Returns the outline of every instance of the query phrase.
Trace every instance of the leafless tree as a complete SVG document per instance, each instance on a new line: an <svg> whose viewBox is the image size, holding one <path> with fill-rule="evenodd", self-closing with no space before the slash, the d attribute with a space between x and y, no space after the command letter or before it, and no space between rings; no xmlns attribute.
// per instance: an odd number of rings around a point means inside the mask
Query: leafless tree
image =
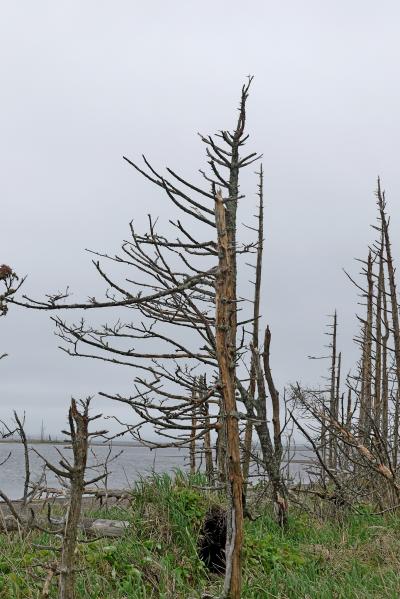
<svg viewBox="0 0 400 599"><path fill-rule="evenodd" d="M89 426L91 422L98 419L101 415L89 416L90 399L80 402L79 408L76 401L72 398L68 416L69 428L63 432L70 440L73 458L71 462L66 456L62 455L58 466L54 465L44 457L40 456L48 469L62 479L68 481L69 497L64 526L57 532L62 533L61 557L56 572L59 576L59 599L75 599L75 585L76 571L75 556L78 537L79 523L81 516L82 500L86 487L106 477L106 472L96 476L89 481L85 480L87 465L89 445L89 440L94 437L105 436L106 430L89 432Z"/></svg>
<svg viewBox="0 0 400 599"><path fill-rule="evenodd" d="M69 303L69 292L52 294L43 302L25 296L12 302L27 308L51 311L104 309L113 308L129 315L100 326L87 324L84 319L72 324L57 315L53 318L64 349L69 355L99 360L133 369L136 375L131 396L101 392L103 396L128 406L135 412L136 422L125 422L125 430L148 445L198 447L202 443L208 457L208 471L210 475L211 439L217 437L217 462L220 481L225 481L230 501L227 531L225 595L234 598L240 595L240 571L243 518L243 480L241 466L239 423L247 424L247 446L253 425L262 446L263 466L275 482L275 503L280 505L280 520L286 520L287 500L280 472L282 452L282 434L279 395L273 383L269 361L270 332L266 333L264 351L260 350L258 340L263 239L263 173L260 169L257 240L240 242L237 224L238 204L244 196L240 193L240 172L260 157L254 152L242 154L246 140L246 104L251 81L242 87L237 122L232 131L221 130L216 136L200 136L206 148L209 172L200 171L208 188L187 180L170 168L162 174L143 156L143 166L125 157L126 162L164 194L181 216L169 222L175 235L160 234L157 220L149 216L149 230L142 235L130 224L130 239L124 242L119 256L94 252L94 266L108 287L104 301L91 297L87 302ZM256 254L255 298L241 297L238 293L238 259L249 254ZM123 266L127 273L123 282L102 267L105 260L115 267ZM150 423L159 436L157 443L143 438L143 425ZM267 427L267 387L272 401L273 432ZM238 400L245 406L238 409Z"/></svg>
<svg viewBox="0 0 400 599"><path fill-rule="evenodd" d="M261 164L259 174L258 194L259 198L257 237L257 255L255 267L254 296L253 312L252 335L252 345L254 350L258 350L259 346L260 310L263 254L264 248L264 175L262 166ZM245 430L243 454L243 461L244 495L246 497L251 456L253 424L250 418L246 423ZM250 378L248 392L249 402L254 401L257 386L256 363L254 355L252 353L250 367Z"/></svg>
<svg viewBox="0 0 400 599"><path fill-rule="evenodd" d="M302 389L300 385L292 386L292 397L299 414L294 417L300 429L314 449L320 466L321 480L325 495L332 500L332 493L328 491L325 482L333 484L336 489L334 496L337 500L338 496L348 504L354 504L362 500L372 503L383 509L390 509L399 503L398 469L399 423L399 370L400 340L396 284L389 232L389 219L386 213L385 195L378 180L377 198L378 212L378 224L373 227L378 233L378 238L372 243L366 260L360 260L363 282L359 283L347 274L360 293L364 315L358 317L360 332L356 339L360 349L360 359L354 373L347 377L347 408L344 404L345 391L340 392L340 360L336 358L337 351L336 340L337 319L335 315L333 329L331 381L329 395L323 390ZM325 431L329 433L329 452L325 452Z"/></svg>

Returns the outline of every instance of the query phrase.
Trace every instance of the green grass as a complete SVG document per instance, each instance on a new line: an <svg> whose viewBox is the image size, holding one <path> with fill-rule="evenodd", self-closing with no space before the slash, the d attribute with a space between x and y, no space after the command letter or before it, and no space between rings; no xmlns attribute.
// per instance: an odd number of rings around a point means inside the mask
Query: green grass
<svg viewBox="0 0 400 599"><path fill-rule="evenodd" d="M374 516L365 508L357 515L350 515L339 523L333 520L322 523L308 514L292 512L288 531L281 532L266 507L263 514L254 522L246 522L244 555L243 598L312 599L359 599L396 598L400 596L400 516ZM134 490L130 509L114 508L99 510L93 515L131 521L130 531L121 539L104 539L79 546L77 559L80 570L77 580L77 599L196 599L206 590L217 596L223 582L219 577L209 575L198 558L196 547L199 529L207 509L214 503L221 503L221 498L198 490L194 485L204 482L200 479L189 479L178 472L174 479L164 475L141 481ZM45 573L44 564L55 559L52 551L40 549L34 545L57 545L58 540L43 533L31 533L23 539L20 535L0 535L0 599L40 599ZM57 589L54 583L50 597L57 598Z"/></svg>

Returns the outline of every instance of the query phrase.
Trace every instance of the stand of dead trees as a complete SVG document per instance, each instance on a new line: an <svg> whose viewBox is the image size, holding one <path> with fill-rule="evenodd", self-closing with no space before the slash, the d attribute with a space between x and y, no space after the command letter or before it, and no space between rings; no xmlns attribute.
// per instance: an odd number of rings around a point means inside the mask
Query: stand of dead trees
<svg viewBox="0 0 400 599"><path fill-rule="evenodd" d="M378 179L377 193L378 223L372 227L377 233L377 239L371 246L366 260L361 261L364 283L358 283L348 275L361 294L364 315L359 317L360 333L356 340L360 350L360 358L355 373L347 376L345 389L341 390L341 355L337 349L337 334L338 320L335 312L332 326L330 382L328 391L304 389L298 384L291 389L296 415L292 415L317 455L319 468L319 488L317 492L315 469L311 476L314 483L308 492L315 493L336 505L353 507L363 501L376 506L376 510L380 511L397 508L400 498L398 452L399 439L400 339L397 292L385 196Z"/></svg>
<svg viewBox="0 0 400 599"><path fill-rule="evenodd" d="M69 292L50 295L45 301L15 297L17 277L8 266L0 266L0 283L5 287L0 297L0 314L6 314L8 304L56 313L53 319L66 354L128 368L135 376L131 395L100 391L102 396L131 408L133 418L116 419L121 428L118 435L127 434L150 447L188 447L191 473L195 473L202 460L210 488L226 490L227 499L224 598L239 599L241 592L241 560L244 518L252 464L256 464L268 480L278 523L284 528L288 523L288 498L308 509L310 504L301 500L305 495L337 509L356 509L361 502L368 502L381 512L399 507L400 491L398 477L400 406L400 330L396 282L385 197L378 180L377 199L378 214L377 237L362 264L363 283L353 281L362 297L363 315L359 317L360 333L356 340L361 352L356 369L343 378L343 361L339 346L340 321L336 310L329 325L329 367L326 387L319 389L304 389L300 384L292 385L288 411L275 383L271 363L271 332L268 326L261 335L262 307L262 273L264 253L264 173L261 165L258 174L258 194L257 227L248 227L254 239L244 239L238 225L239 211L245 197L240 188L242 171L261 158L256 152L246 152L246 108L251 81L242 87L237 120L232 131L222 130L214 136L200 136L206 151L208 171L201 170L200 182L188 180L170 168L161 174L144 156L142 165L124 157L125 161L162 194L169 207L176 212L165 231L159 229L158 219L148 215L148 231L140 232L130 223L130 239L124 242L119 255L92 251L94 266L107 287L104 298L69 304ZM61 598L73 598L75 569L74 557L85 478L88 446L89 401L78 408L73 401L69 414L73 463L62 459L60 468L45 461L47 468L69 483L70 505L62 531L61 562L50 569L49 579L59 574ZM283 465L289 419L305 437L314 455L306 485L289 486ZM83 318L72 323L59 316L65 311L109 310L119 314L115 321L100 326L90 324ZM252 260L254 292L249 296L240 289L246 260ZM145 438L144 429L150 424L158 440ZM22 421L16 417L16 428L25 446ZM29 505L29 477L24 493L24 503ZM115 274L125 269L123 278Z"/></svg>
<svg viewBox="0 0 400 599"><path fill-rule="evenodd" d="M129 320L122 318L99 327L87 324L83 319L72 325L57 315L53 318L67 354L127 367L136 373L133 392L129 397L103 392L99 394L130 407L134 413L133 422L119 422L125 432L152 447L190 447L192 469L196 468L195 456L202 452L205 458L209 480L225 487L228 497L225 597L240 597L241 577L241 552L243 532L243 470L247 482L253 430L261 447L261 456L258 461L272 483L278 521L283 525L287 522L287 492L281 470L283 430L279 395L273 381L270 364L270 332L267 328L263 349L259 343L263 233L263 171L259 172L259 207L256 239L242 242L238 238L238 207L245 196L240 194L240 173L260 158L255 152L242 154L246 141L246 106L251 80L242 89L236 126L232 131L221 130L216 136L200 136L205 147L210 172L200 171L207 188L187 180L170 168L164 174L157 171L144 156L143 167L125 157L126 162L163 194L180 215L171 221L173 237L158 231L157 219L149 216L149 230L142 235L130 224L131 239L122 245L122 253L116 256L95 252L94 266L108 287L105 302L92 298L87 302L68 304L68 293L51 295L47 301L36 301L24 296L14 303L31 309L52 311L104 309L111 308L129 310ZM256 254L254 298L240 297L238 277L249 254ZM126 268L127 274L123 282L105 271L99 259ZM151 442L143 438L142 429L150 423L160 440ZM271 402L273 426L270 431L267 403ZM212 466L212 447L216 444L216 473ZM242 429L246 429L244 447L241 440Z"/></svg>
<svg viewBox="0 0 400 599"><path fill-rule="evenodd" d="M29 448L24 427L24 421L14 412L15 428L4 423L4 437L17 434L24 448L25 462L25 478L23 499L19 502L13 501L0 489L0 496L4 504L0 508L0 529L7 534L17 530L24 532L34 529L61 538L61 544L46 546L46 549L54 551L58 558L52 562L44 563L40 562L34 563L34 567L40 567L47 573L43 587L42 597L49 597L53 579L58 579L58 599L75 599L75 580L78 567L76 563L76 549L79 542L92 542L104 536L121 536L128 526L127 522L100 521L82 517L82 505L84 495L94 495L100 498L107 497L107 488L102 491L91 487L108 477L108 464L97 462L89 467L88 458L90 439L104 437L106 430L89 431L89 424L102 416L89 416L90 399L78 403L72 399L68 415L69 429L62 432L66 437L67 448L72 451L72 460L59 450L60 460L58 465L53 464L33 448ZM46 483L46 475L49 471L56 475L61 487L64 491L66 510L64 517L53 517L51 506L53 502L50 498L53 493L61 495L60 489L49 489ZM36 481L32 483L29 456L29 451L34 451L42 459L44 466L42 476ZM40 516L46 504L48 509L47 518ZM39 498L46 494L46 501L38 503L35 499ZM87 480L89 470L95 470L96 474ZM110 450L105 460L110 459ZM0 466L9 459L9 454ZM104 470L99 475L98 470Z"/></svg>

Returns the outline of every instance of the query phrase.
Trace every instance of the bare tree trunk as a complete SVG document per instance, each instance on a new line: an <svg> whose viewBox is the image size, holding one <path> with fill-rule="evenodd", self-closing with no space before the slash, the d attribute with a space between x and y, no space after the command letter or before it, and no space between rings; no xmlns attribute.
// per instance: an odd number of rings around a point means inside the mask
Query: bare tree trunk
<svg viewBox="0 0 400 599"><path fill-rule="evenodd" d="M372 259L371 252L369 252L367 264L367 281L368 285L367 298L367 315L364 328L362 367L362 391L360 401L360 426L363 443L368 446L370 445L370 436L372 416L372 342L373 320L373 282Z"/></svg>
<svg viewBox="0 0 400 599"><path fill-rule="evenodd" d="M257 252L257 256L255 270L254 295L253 316L252 344L254 348L258 349L259 345L259 331L260 309L261 287L262 266L264 239L264 213L263 190L263 169L261 164L259 175L258 193L259 199ZM246 499L251 454L253 423L248 419L245 429L243 467L244 491L244 496ZM256 385L256 371L253 356L252 354L250 369L250 375L249 396L251 402L254 398Z"/></svg>
<svg viewBox="0 0 400 599"><path fill-rule="evenodd" d="M274 439L273 460L273 470L271 480L274 492L274 500L278 518L278 522L281 526L286 527L288 515L287 490L282 478L281 471L281 466L283 450L282 441L282 432L280 416L280 404L279 393L274 384L270 363L270 353L271 333L268 325L265 332L263 359L265 379L266 379L272 403L272 418Z"/></svg>
<svg viewBox="0 0 400 599"><path fill-rule="evenodd" d="M212 485L214 481L214 477L213 454L211 441L209 405L208 401L204 401L201 406L201 412L204 419L204 427L205 431L204 436L204 443L203 445L205 461L205 468L207 479L209 484ZM202 375L199 379L200 396L206 395L208 390L207 388L206 375Z"/></svg>
<svg viewBox="0 0 400 599"><path fill-rule="evenodd" d="M333 320L332 342L331 346L332 350L331 357L331 371L330 394L330 398L329 409L331 414L335 419L336 407L336 354L337 332L337 313L335 309ZM328 463L330 468L335 468L335 458L334 460L335 451L334 446L335 442L335 438L333 431L329 430L329 446Z"/></svg>
<svg viewBox="0 0 400 599"><path fill-rule="evenodd" d="M225 420L225 414L223 405L221 404L220 406L218 423L216 429L217 433L216 446L216 456L215 456L218 479L222 484L226 483L226 474L227 476L226 467L227 456L226 451L226 428L224 424Z"/></svg>
<svg viewBox="0 0 400 599"><path fill-rule="evenodd" d="M385 278L383 275L382 282L383 314L383 317L385 332L382 336L382 437L386 448L388 444L389 424L389 391L388 368L387 364L388 352L388 342L390 333L387 310L387 304L385 284Z"/></svg>
<svg viewBox="0 0 400 599"><path fill-rule="evenodd" d="M250 468L251 454L253 434L253 424L249 419L246 423L245 428L244 442L243 451L243 486L244 502L247 495L248 480Z"/></svg>
<svg viewBox="0 0 400 599"><path fill-rule="evenodd" d="M382 433L382 428L381 424L382 416L382 291L384 283L383 256L383 237L382 235L379 260L379 268L378 283L376 305L375 341L375 358L374 381L374 422L376 429Z"/></svg>
<svg viewBox="0 0 400 599"><path fill-rule="evenodd" d="M205 417L204 423L206 430L204 437L204 445L205 463L207 480L210 485L213 483L214 477L213 461L212 452L211 442L210 427L209 409L207 403L205 403L203 408Z"/></svg>
<svg viewBox="0 0 400 599"><path fill-rule="evenodd" d="M327 463L327 428L325 423L326 421L326 414L325 414L325 418L321 419L320 426L320 435L321 455L324 462L325 463ZM324 480L325 474L326 473L322 472L320 473ZM326 406L325 405L321 408L325 412L326 410Z"/></svg>
<svg viewBox="0 0 400 599"><path fill-rule="evenodd" d="M88 414L88 405L82 414L77 409L76 402L72 399L69 414L69 420L73 453L74 458L73 465L68 467L70 482L70 500L67 513L61 554L59 584L59 599L74 599L75 595L75 553L82 500L85 484L84 479L87 460L88 442L89 437L88 428L89 419Z"/></svg>
<svg viewBox="0 0 400 599"><path fill-rule="evenodd" d="M197 395L195 390L193 390L192 397L192 403L193 401L192 410L192 416L191 421L192 425L190 443L190 472L193 476L196 472L196 433L197 421L196 412L197 408L196 405L196 401Z"/></svg>
<svg viewBox="0 0 400 599"><path fill-rule="evenodd" d="M346 413L346 418L345 425L346 423L346 428L349 428L351 424L352 414L352 392L350 387L348 390L347 402Z"/></svg>
<svg viewBox="0 0 400 599"><path fill-rule="evenodd" d="M220 190L215 195L215 213L218 237L219 264L216 279L216 348L220 379L221 393L225 420L227 461L226 463L229 505L227 523L226 566L224 589L224 595L230 599L239 599L241 594L241 555L243 539L243 514L242 495L243 489L240 456L240 441L235 392L236 350L236 279L234 265L232 258L236 250L231 226L227 226L226 211Z"/></svg>
<svg viewBox="0 0 400 599"><path fill-rule="evenodd" d="M399 436L400 414L400 393L399 389L396 390L395 407L393 421L393 463L396 470L398 463L399 441Z"/></svg>
<svg viewBox="0 0 400 599"><path fill-rule="evenodd" d="M381 223L385 244L386 260L388 272L389 288L391 304L391 310L394 348L396 368L397 386L400 387L400 332L398 306L395 276L395 271L392 258L391 247L389 232L389 226L385 211L385 193L381 191L380 182L378 178L378 187L377 194Z"/></svg>
<svg viewBox="0 0 400 599"><path fill-rule="evenodd" d="M338 418L339 402L340 395L341 373L341 361L342 355L340 351L339 353L337 362L337 366L336 387L336 393L335 406L336 412L335 416L337 420Z"/></svg>
<svg viewBox="0 0 400 599"><path fill-rule="evenodd" d="M336 378L335 387L335 412L334 416L337 421L339 418L339 412L340 394L341 372L341 360L342 354L339 352L337 360ZM335 438L333 446L333 467L335 470L338 466L338 455L339 455L337 443L339 442ZM342 406L343 404L343 395L342 397ZM342 411L343 414L343 408Z"/></svg>
<svg viewBox="0 0 400 599"><path fill-rule="evenodd" d="M26 506L28 501L29 488L30 480L30 469L29 450L26 436L23 423L21 421L16 411L14 411L14 417L18 427L18 433L22 442L24 451L25 475L24 485L23 502L24 506Z"/></svg>

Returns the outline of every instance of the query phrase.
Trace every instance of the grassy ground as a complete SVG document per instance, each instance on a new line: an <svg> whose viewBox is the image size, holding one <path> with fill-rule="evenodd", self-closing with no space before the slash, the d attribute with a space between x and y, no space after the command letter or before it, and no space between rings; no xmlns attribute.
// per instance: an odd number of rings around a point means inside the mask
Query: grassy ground
<svg viewBox="0 0 400 599"><path fill-rule="evenodd" d="M373 516L365 508L362 514L348 516L341 524L332 521L322 524L311 516L299 513L291 515L289 532L282 533L267 512L253 522L246 522L246 535L244 553L244 579L243 598L316 599L341 599L398 598L400 594L400 516ZM206 589L217 596L221 586L221 579L215 575L209 575L198 558L196 547L199 527L209 506L219 499L197 490L181 475L173 481L166 475L139 483L129 510L117 508L95 513L103 517L130 520L132 529L125 537L117 540L104 539L88 544L81 544L78 550L78 599L181 599L199 598ZM0 599L39 599L46 572L44 565L55 558L53 553L36 545L57 545L57 539L42 533L31 533L26 537L0 535ZM55 598L58 592L54 583L50 596Z"/></svg>

